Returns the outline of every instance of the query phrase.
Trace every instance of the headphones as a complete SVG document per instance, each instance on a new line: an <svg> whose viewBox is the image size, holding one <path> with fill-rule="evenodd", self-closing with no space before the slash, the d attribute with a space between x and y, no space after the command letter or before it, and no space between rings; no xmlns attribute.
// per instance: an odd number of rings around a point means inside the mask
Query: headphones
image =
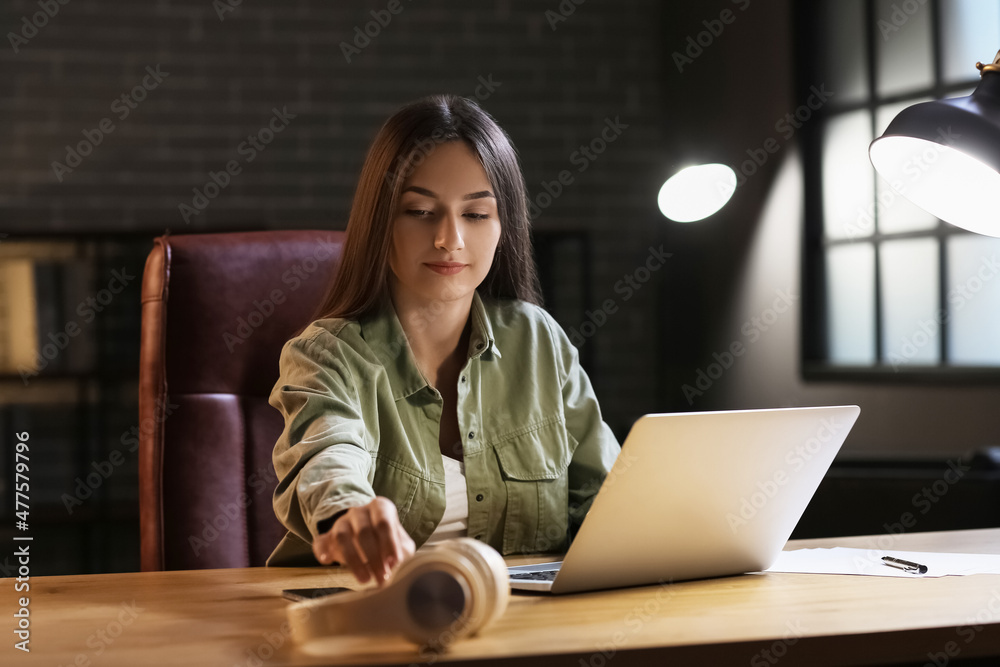
<svg viewBox="0 0 1000 667"><path fill-rule="evenodd" d="M402 634L411 642L436 650L444 649L455 640L471 635L500 617L506 609L510 595L507 566L499 553L490 546L469 538L456 538L417 552L401 564L382 588L375 590L356 591L289 604L287 614L293 640L301 644L334 636Z"/></svg>

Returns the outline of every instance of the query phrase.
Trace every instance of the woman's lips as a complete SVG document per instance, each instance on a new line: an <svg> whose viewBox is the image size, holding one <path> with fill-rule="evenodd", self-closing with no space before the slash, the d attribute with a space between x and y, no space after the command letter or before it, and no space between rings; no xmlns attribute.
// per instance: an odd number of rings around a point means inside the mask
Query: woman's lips
<svg viewBox="0 0 1000 667"><path fill-rule="evenodd" d="M456 274L465 268L467 265L459 263L427 263L426 266L437 273L443 275L451 275Z"/></svg>

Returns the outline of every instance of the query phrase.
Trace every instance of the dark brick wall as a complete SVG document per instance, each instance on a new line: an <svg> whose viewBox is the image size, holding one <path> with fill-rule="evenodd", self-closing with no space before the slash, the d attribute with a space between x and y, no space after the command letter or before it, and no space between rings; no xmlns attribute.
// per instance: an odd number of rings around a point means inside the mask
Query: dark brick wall
<svg viewBox="0 0 1000 667"><path fill-rule="evenodd" d="M642 412L664 409L650 365L657 357L656 296L670 269L659 272L626 302L614 285L646 260L648 246L664 242L654 196L663 178L661 4L654 0L585 3L556 23L560 2L400 0L398 14L387 13L388 1L356 2L225 0L111 2L107 0L12 0L0 13L5 42L0 50L0 128L0 228L13 235L147 232L151 234L326 226L343 228L364 152L376 129L398 106L430 92L452 92L476 98L507 129L519 150L532 199L542 205L534 223L539 232L584 231L591 241L589 286L593 307L612 297L620 308L584 344L600 398L613 428L622 432ZM598 137L610 118L628 126L593 162L577 152ZM246 142L270 123L277 110L290 118L261 151ZM586 308L552 304L567 329L588 322ZM547 206L542 182L554 182L567 169L574 180ZM580 273L569 271L560 289L569 302L579 303ZM342 45L377 27L378 34L348 60ZM223 174L228 163L240 171L216 191L210 173ZM180 205L205 209L185 220ZM371 12L392 20L379 26ZM202 200L195 190L214 197Z"/></svg>

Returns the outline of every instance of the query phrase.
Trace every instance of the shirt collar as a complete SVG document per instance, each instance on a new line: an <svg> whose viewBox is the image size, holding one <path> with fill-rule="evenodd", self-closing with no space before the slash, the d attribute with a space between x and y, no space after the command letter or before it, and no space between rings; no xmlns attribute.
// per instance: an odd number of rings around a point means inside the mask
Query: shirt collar
<svg viewBox="0 0 1000 667"><path fill-rule="evenodd" d="M478 291L474 292L470 315L472 326L469 345L469 358L478 358L488 350L498 358L503 358L495 340L492 325L481 297Z"/></svg>
<svg viewBox="0 0 1000 667"><path fill-rule="evenodd" d="M407 397L428 387L427 382L418 369L411 349L391 301L387 299L381 310L360 322L362 335L386 369L395 400ZM488 351L498 359L502 357L496 343L492 326L480 294L477 290L473 295L470 314L471 326L468 358L478 358Z"/></svg>

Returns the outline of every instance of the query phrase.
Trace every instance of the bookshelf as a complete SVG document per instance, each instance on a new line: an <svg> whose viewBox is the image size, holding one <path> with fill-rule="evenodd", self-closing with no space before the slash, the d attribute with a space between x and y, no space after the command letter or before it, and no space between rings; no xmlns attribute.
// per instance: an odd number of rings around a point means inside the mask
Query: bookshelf
<svg viewBox="0 0 1000 667"><path fill-rule="evenodd" d="M9 540L14 531L14 433L30 433L30 534L33 538L32 575L79 574L138 570L137 450L121 444L123 438L138 421L137 398L141 274L151 243L151 236L116 234L112 236L6 237L0 244L0 427L4 444L0 465L0 539ZM0 560L1 575L10 564Z"/></svg>

